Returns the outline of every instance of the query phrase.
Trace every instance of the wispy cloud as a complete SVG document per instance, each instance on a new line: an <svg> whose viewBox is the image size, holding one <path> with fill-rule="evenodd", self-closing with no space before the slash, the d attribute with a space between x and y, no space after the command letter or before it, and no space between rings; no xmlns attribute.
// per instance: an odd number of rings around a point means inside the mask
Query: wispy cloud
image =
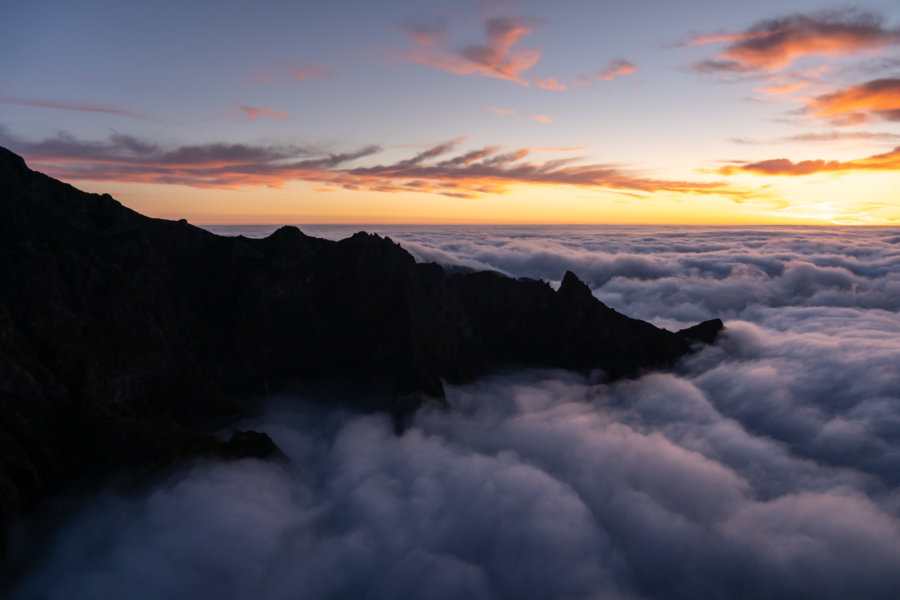
<svg viewBox="0 0 900 600"><path fill-rule="evenodd" d="M251 77L252 82L259 85L272 85L278 82L279 76L279 70L271 66L266 66L257 70Z"/></svg>
<svg viewBox="0 0 900 600"><path fill-rule="evenodd" d="M304 82L318 80L326 80L334 77L334 71L330 67L313 64L300 64L292 66L288 69L292 77L299 82Z"/></svg>
<svg viewBox="0 0 900 600"><path fill-rule="evenodd" d="M252 81L259 85L271 85L275 84L280 80L286 77L298 82L321 81L331 79L335 76L334 70L330 67L322 65L310 63L296 63L289 66L266 66L259 69L252 77Z"/></svg>
<svg viewBox="0 0 900 600"><path fill-rule="evenodd" d="M515 49L524 37L531 33L539 21L531 18L496 16L483 21L485 42L481 44L467 45L455 50L447 48L445 26L417 26L406 24L400 28L414 40L416 46L402 59L447 72L460 75L477 75L505 79L528 87L531 83L522 75L534 66L541 58L541 51L537 49Z"/></svg>
<svg viewBox="0 0 900 600"><path fill-rule="evenodd" d="M769 95L777 96L788 95L798 91L811 83L807 81L800 81L791 83L766 86L759 89L759 91Z"/></svg>
<svg viewBox="0 0 900 600"><path fill-rule="evenodd" d="M857 123L869 120L872 116L891 121L900 121L900 79L885 79L874 80L806 100L808 110L815 116L830 119L834 124Z"/></svg>
<svg viewBox="0 0 900 600"><path fill-rule="evenodd" d="M563 91L567 89L566 85L562 84L552 77L545 78L535 78L534 81L536 86L541 89Z"/></svg>
<svg viewBox="0 0 900 600"><path fill-rule="evenodd" d="M114 115L149 121L158 121L158 119L148 115L112 106L77 102L57 101L0 97L0 103L40 108L109 114Z"/></svg>
<svg viewBox="0 0 900 600"><path fill-rule="evenodd" d="M883 17L875 13L854 9L845 9L806 14L795 14L780 18L761 21L744 31L731 33L727 32L696 36L687 43L691 45L727 43L726 47L717 53L715 58L692 64L693 69L703 72L729 72L736 73L759 72L773 72L783 70L799 59L812 56L845 56L881 50L889 45L900 43L900 30L885 28Z"/></svg>
<svg viewBox="0 0 900 600"><path fill-rule="evenodd" d="M575 88L582 87L590 85L592 81L603 81L608 82L620 77L625 77L631 75L640 68L622 57L609 60L605 65L598 70L592 75L583 74L577 77L570 83L570 87Z"/></svg>
<svg viewBox="0 0 900 600"><path fill-rule="evenodd" d="M823 143L853 141L886 141L891 142L900 140L900 134L884 132L846 131L831 131L823 133L811 133L792 135L764 141L760 140L741 138L730 138L730 142L745 145L796 143Z"/></svg>
<svg viewBox="0 0 900 600"><path fill-rule="evenodd" d="M261 107L255 107L243 105L239 105L239 107L247 116L251 120L255 120L259 118L269 118L279 120L290 120L290 116L286 113L269 108Z"/></svg>
<svg viewBox="0 0 900 600"><path fill-rule="evenodd" d="M750 173L773 176L777 175L800 176L826 172L869 171L895 171L900 170L900 146L889 152L868 157L849 161L825 160L819 159L796 162L783 158L754 162L732 164L719 168L718 172L723 175L733 175L739 173Z"/></svg>
<svg viewBox="0 0 900 600"><path fill-rule="evenodd" d="M624 58L617 58L610 61L595 75L595 79L606 81L610 81L618 77L627 76L632 74L638 70L638 67Z"/></svg>
<svg viewBox="0 0 900 600"><path fill-rule="evenodd" d="M506 192L511 185L526 184L557 185L614 190L638 194L666 193L719 195L737 200L759 194L722 182L705 182L656 179L612 165L582 162L576 157L539 161L526 160L535 152L574 150L557 148L523 148L507 150L492 146L459 152L458 148L464 137L430 147L408 158L385 164L353 166L354 161L372 156L381 150L379 146L366 146L351 152L327 154L300 146L255 146L236 144L208 144L167 148L129 136L116 134L104 141L84 141L66 135L35 142L23 140L0 129L0 143L24 155L34 167L62 180L92 180L175 184L211 188L233 188L241 186L280 186L290 181L303 181L352 190L396 192L422 192L469 198Z"/></svg>
<svg viewBox="0 0 900 600"><path fill-rule="evenodd" d="M403 22L400 26L400 30L412 38L419 44L423 46L437 46L446 42L447 38L447 21L444 17L439 17L429 21L409 19Z"/></svg>
<svg viewBox="0 0 900 600"><path fill-rule="evenodd" d="M552 123L553 119L551 116L545 115L532 115L530 118L535 121L545 124L548 124Z"/></svg>
<svg viewBox="0 0 900 600"><path fill-rule="evenodd" d="M496 107L489 107L488 110L500 116L505 117L516 115L516 111L512 109L508 109Z"/></svg>

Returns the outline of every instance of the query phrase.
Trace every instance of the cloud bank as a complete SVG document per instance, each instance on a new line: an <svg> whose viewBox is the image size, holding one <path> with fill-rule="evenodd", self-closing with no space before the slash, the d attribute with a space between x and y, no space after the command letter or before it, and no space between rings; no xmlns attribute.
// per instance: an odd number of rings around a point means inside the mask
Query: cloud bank
<svg viewBox="0 0 900 600"><path fill-rule="evenodd" d="M91 500L58 537L52 549L12 594L13 599L38 596L173 598L213 596L224 598L523 598L895 598L900 592L900 402L896 357L900 352L900 237L894 229L794 228L731 230L721 228L459 227L385 229L421 260L494 268L515 275L558 279L567 267L580 274L603 301L627 313L671 326L719 314L728 328L716 346L702 350L674 370L616 383L559 372L510 372L447 390L450 409L421 411L403 436L395 436L388 418L329 410L323 390L273 402L268 414L243 425L267 430L293 460L289 466L263 463L200 464L139 495L106 494ZM343 236L339 228L306 231Z"/></svg>

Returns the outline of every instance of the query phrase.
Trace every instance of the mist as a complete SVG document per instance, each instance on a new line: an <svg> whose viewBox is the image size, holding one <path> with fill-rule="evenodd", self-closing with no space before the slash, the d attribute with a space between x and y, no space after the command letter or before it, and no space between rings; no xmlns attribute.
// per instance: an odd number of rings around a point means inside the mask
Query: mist
<svg viewBox="0 0 900 600"><path fill-rule="evenodd" d="M873 598L900 598L900 325L900 239L892 229L808 228L650 228L396 227L380 228L421 260L558 281L567 268L586 281L600 300L625 313L673 329L718 315L727 323L718 341L666 371L615 382L561 371L509 370L464 386L447 386L447 409L428 408L418 412L403 435L396 436L389 416L323 409L323 397L273 397L262 415L234 427L267 431L288 456L289 462L198 462L137 493L104 492L84 500L10 597L251 598ZM308 234L343 238L343 229L301 227Z"/></svg>

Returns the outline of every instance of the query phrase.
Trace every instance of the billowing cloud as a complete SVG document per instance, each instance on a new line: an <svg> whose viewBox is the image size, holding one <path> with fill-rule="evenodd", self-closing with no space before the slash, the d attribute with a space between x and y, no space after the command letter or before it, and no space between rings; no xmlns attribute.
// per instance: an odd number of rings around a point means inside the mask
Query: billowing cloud
<svg viewBox="0 0 900 600"><path fill-rule="evenodd" d="M268 431L293 462L279 465L250 460L196 465L140 492L94 495L70 518L40 562L8 593L10 598L58 597L233 598L476 598L602 598L636 600L716 598L798 598L892 600L900 595L900 417L900 377L895 362L900 350L900 237L894 229L631 227L449 227L382 229L425 260L494 268L513 275L557 280L567 268L580 274L604 302L631 315L671 324L722 315L727 327L719 341L665 372L613 383L558 371L513 371L447 389L447 409L421 411L399 437L387 417L330 410L325 389L272 402L265 414L240 426Z"/></svg>
<svg viewBox="0 0 900 600"><path fill-rule="evenodd" d="M741 32L696 36L688 43L695 45L718 43L728 43L713 59L702 61L693 65L696 70L703 72L770 72L783 70L799 59L812 56L846 56L882 50L887 46L900 43L900 30L885 28L883 17L871 12L850 9L838 11L828 11L811 14L795 14L784 17L762 21Z"/></svg>
<svg viewBox="0 0 900 600"><path fill-rule="evenodd" d="M836 120L848 120L855 123L868 120L870 115L892 121L900 121L900 78L886 78L871 81L806 100L808 109L814 116Z"/></svg>
<svg viewBox="0 0 900 600"><path fill-rule="evenodd" d="M627 60L620 58L612 60L608 63L595 75L595 79L606 81L610 81L616 78L630 75L637 71L638 67Z"/></svg>
<svg viewBox="0 0 900 600"><path fill-rule="evenodd" d="M158 119L144 114L112 106L97 104L91 104L78 102L52 101L33 99L24 99L18 98L0 97L0 103L31 107L73 111L100 113L126 117L142 120L153 121L157 121Z"/></svg>
<svg viewBox="0 0 900 600"><path fill-rule="evenodd" d="M499 16L487 19L483 24L485 40L484 44L468 45L452 51L443 44L438 48L438 42L442 42L443 38L430 35L423 38L421 30L407 28L403 29L416 43L416 47L404 57L404 60L421 64L440 70L459 75L476 75L505 79L527 86L531 83L522 75L537 63L542 56L539 49L514 49L524 37L531 33L539 21L522 17L505 17Z"/></svg>
<svg viewBox="0 0 900 600"><path fill-rule="evenodd" d="M393 192L409 191L435 193L456 197L473 197L504 192L514 184L563 185L590 188L601 188L641 193L668 192L690 194L713 194L738 199L755 193L720 182L701 182L655 179L611 165L583 163L574 158L561 158L540 162L525 161L536 149L523 148L504 151L497 145L449 156L465 138L461 138L433 146L411 157L386 164L351 166L352 161L372 156L381 150L379 146L367 146L351 152L324 155L311 149L294 146L254 146L238 144L210 144L167 148L129 136L117 134L102 142L87 142L65 135L36 142L19 139L0 128L0 143L23 155L37 169L64 180L114 181L175 184L212 188L229 188L258 185L277 187L289 181L304 181L326 184L347 189Z"/></svg>
<svg viewBox="0 0 900 600"><path fill-rule="evenodd" d="M725 175L731 175L742 172L766 175L788 175L797 176L825 172L868 171L891 171L900 170L900 146L889 152L864 158L847 161L827 160L818 159L795 162L786 158L782 158L739 164L732 164L719 168L718 173Z"/></svg>
<svg viewBox="0 0 900 600"><path fill-rule="evenodd" d="M290 116L286 113L269 108L261 107L255 107L243 105L239 105L239 107L247 116L251 120L255 120L259 118L269 118L279 120L290 120Z"/></svg>

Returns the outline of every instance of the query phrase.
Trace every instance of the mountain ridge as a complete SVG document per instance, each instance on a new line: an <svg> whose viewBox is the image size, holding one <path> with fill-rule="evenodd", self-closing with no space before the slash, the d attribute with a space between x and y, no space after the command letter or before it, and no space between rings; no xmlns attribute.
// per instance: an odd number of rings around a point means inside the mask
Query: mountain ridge
<svg viewBox="0 0 900 600"><path fill-rule="evenodd" d="M205 455L236 457L270 447L252 436L227 444L207 432L212 424L237 417L251 398L263 396L293 382L348 379L373 393L358 408L387 411L402 421L429 397L442 398L444 382L464 382L503 366L518 365L604 371L611 380L671 365L699 342L711 343L723 325L717 318L676 333L624 316L596 299L574 273L567 272L558 291L541 281L510 278L494 272L448 272L434 263L419 263L392 239L363 231L338 242L312 237L289 225L262 239L221 237L186 222L145 217L107 195L90 194L29 169L22 158L0 147L0 533L18 513L80 477L101 477L115 469L168 464L183 457Z"/></svg>

